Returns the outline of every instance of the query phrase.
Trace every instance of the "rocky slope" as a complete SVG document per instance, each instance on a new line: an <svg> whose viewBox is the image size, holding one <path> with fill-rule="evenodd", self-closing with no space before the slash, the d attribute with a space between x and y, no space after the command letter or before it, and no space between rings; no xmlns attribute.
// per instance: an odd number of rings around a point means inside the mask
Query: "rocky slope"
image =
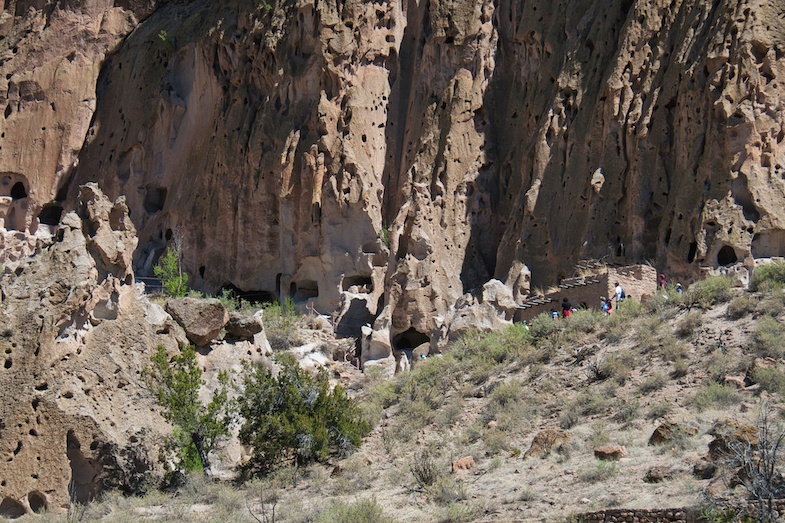
<svg viewBox="0 0 785 523"><path fill-rule="evenodd" d="M0 91L5 108L0 161L9 228L30 231L71 205L78 184L92 179L112 196L125 195L141 239L134 268L147 272L171 238L181 238L187 267L196 287L213 292L222 287L293 297L326 313L356 299L345 327L353 333L383 312L393 341L413 345L428 340L456 299L495 276L525 294L531 282L548 285L581 258L654 262L681 275L697 274L698 267L784 254L782 121L785 13L776 1L620 0L385 2L287 0L272 2L53 2L44 7L18 0L4 9Z"/></svg>

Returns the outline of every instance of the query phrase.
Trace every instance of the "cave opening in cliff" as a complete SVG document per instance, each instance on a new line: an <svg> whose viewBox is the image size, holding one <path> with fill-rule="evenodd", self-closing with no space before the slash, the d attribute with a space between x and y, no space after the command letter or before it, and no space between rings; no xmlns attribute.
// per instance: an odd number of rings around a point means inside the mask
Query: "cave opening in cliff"
<svg viewBox="0 0 785 523"><path fill-rule="evenodd" d="M46 512L47 508L47 500L45 495L38 491L33 491L28 494L28 502L31 509L34 513L42 513Z"/></svg>
<svg viewBox="0 0 785 523"><path fill-rule="evenodd" d="M77 502L83 504L90 502L95 498L95 479L99 472L84 455L81 449L81 445L73 430L68 430L66 438L66 453L71 470L71 480L69 484L69 496L72 502Z"/></svg>
<svg viewBox="0 0 785 523"><path fill-rule="evenodd" d="M10 193L11 199L17 200L27 198L28 195L23 183L20 181L14 184L11 189Z"/></svg>
<svg viewBox="0 0 785 523"><path fill-rule="evenodd" d="M695 258L697 251L697 242L691 242L689 246L689 248L687 256L687 261L688 263L692 263L695 259Z"/></svg>
<svg viewBox="0 0 785 523"><path fill-rule="evenodd" d="M221 294L227 293L237 299L246 302L254 304L265 303L274 303L277 299L275 293L265 290L257 290L253 289L249 290L243 290L230 283L221 286Z"/></svg>
<svg viewBox="0 0 785 523"><path fill-rule="evenodd" d="M717 265L722 266L730 265L737 262L738 259L734 249L728 245L724 245L719 251L717 255Z"/></svg>
<svg viewBox="0 0 785 523"><path fill-rule="evenodd" d="M163 187L158 187L152 186L146 188L146 193L143 206L148 215L153 215L163 210L167 195L167 189Z"/></svg>
<svg viewBox="0 0 785 523"><path fill-rule="evenodd" d="M21 503L14 499L10 497L5 497L0 504L0 516L10 519L14 519L23 516L26 512L25 507Z"/></svg>
<svg viewBox="0 0 785 523"><path fill-rule="evenodd" d="M50 203L45 205L38 216L39 223L51 226L56 226L59 224L63 211L63 207L54 203Z"/></svg>
<svg viewBox="0 0 785 523"><path fill-rule="evenodd" d="M370 276L355 275L353 276L344 276L342 283L342 287L344 291L350 291L353 287L356 289L351 291L355 293L372 293L374 288L373 282Z"/></svg>
<svg viewBox="0 0 785 523"><path fill-rule="evenodd" d="M406 351L414 349L425 343L430 343L430 338L426 335L418 331L411 326L409 329L396 335L393 339L393 344L397 350L402 350Z"/></svg>
<svg viewBox="0 0 785 523"><path fill-rule="evenodd" d="M319 292L318 283L313 280L300 280L291 283L290 290L290 294L295 302L296 303L302 303L308 300L319 296Z"/></svg>

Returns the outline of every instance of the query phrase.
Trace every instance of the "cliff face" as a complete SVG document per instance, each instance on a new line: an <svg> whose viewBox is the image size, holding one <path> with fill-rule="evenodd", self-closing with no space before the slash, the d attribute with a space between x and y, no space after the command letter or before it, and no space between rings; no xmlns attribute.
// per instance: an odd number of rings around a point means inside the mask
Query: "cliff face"
<svg viewBox="0 0 785 523"><path fill-rule="evenodd" d="M459 297L494 277L505 280L517 296L566 274L579 258L602 258L616 262L649 260L677 275L697 274L699 267L785 253L785 201L782 104L785 97L785 12L778 2L705 0L391 1L384 2L289 0L263 4L242 0L229 2L162 2L143 23L135 24L153 5L84 6L74 1L48 14L32 5L26 17L13 18L0 45L6 113L0 171L8 173L7 192L21 179L27 194L8 203L27 206L16 229L34 229L40 208L68 207L79 184L94 179L111 197L125 195L141 240L134 259L137 272L148 271L167 243L180 238L191 279L199 288L212 291L225 287L288 295L325 313L342 305L349 331L381 314L391 325L391 340L412 346L427 340ZM28 66L10 47L28 48L18 28L27 20L96 16L102 8L102 20L122 20L112 30L96 28L89 44L68 40L76 60L39 50L40 67ZM44 135L34 136L51 98L66 93ZM73 64L99 60L112 48L96 82L97 66L71 71ZM39 79L57 77L50 69L81 86L82 91ZM22 95L22 81L37 81L43 95ZM46 145L47 155L25 153L36 144Z"/></svg>

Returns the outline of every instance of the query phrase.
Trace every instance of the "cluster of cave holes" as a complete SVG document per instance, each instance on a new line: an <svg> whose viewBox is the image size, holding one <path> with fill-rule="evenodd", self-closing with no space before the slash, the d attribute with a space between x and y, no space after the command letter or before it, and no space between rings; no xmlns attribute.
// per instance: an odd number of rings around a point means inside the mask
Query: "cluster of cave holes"
<svg viewBox="0 0 785 523"><path fill-rule="evenodd" d="M10 370L13 365L13 360L12 358L13 350L16 346L15 342L10 345L12 346L7 346L4 350L4 359L3 368L6 370Z"/></svg>

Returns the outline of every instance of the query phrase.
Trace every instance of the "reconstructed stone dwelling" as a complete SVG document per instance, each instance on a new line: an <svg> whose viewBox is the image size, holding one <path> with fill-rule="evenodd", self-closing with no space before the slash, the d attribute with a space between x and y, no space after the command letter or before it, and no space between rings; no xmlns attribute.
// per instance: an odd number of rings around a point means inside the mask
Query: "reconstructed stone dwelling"
<svg viewBox="0 0 785 523"><path fill-rule="evenodd" d="M542 313L549 313L552 309L561 312L561 301L565 296L574 307L581 308L599 309L601 297L614 297L616 282L620 283L629 299L643 300L657 292L657 270L650 265L642 264L614 267L595 262L577 265L576 269L581 275L562 280L557 289L540 296L533 296L519 304L515 317L516 321L529 320Z"/></svg>

